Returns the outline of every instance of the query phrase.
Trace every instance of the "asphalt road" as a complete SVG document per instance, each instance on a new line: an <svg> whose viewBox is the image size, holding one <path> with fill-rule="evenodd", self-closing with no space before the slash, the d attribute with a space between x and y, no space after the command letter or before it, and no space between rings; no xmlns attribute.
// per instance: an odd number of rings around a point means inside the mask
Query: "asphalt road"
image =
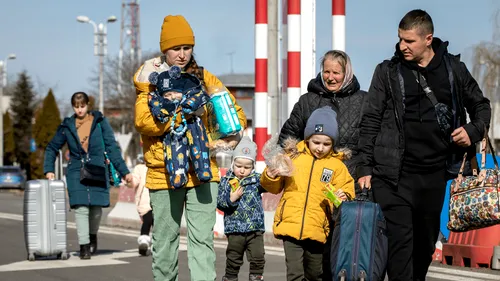
<svg viewBox="0 0 500 281"><path fill-rule="evenodd" d="M39 281L68 280L81 281L120 280L125 281L152 280L151 265L151 257L142 257L138 255L136 242L138 230L114 228L102 226L99 235L99 250L97 255L90 260L79 260L78 255L78 243L72 213L70 212L68 218L68 249L71 253L69 259L65 261L51 259L32 262L27 261L24 239L22 216L22 193L4 191L0 191L0 254L0 280L5 281ZM464 281L485 280L500 280L500 272L491 270L476 270L457 268L445 266L431 266L428 281L448 280ZM266 266L264 275L266 280L285 280L285 267L283 251L278 248L266 248ZM187 263L186 240L182 237L179 255L179 281L190 281ZM224 272L225 262L225 240L216 240L217 264L217 280L220 280ZM239 280L248 280L248 266L246 262L240 273ZM104 216L110 211L106 210Z"/></svg>

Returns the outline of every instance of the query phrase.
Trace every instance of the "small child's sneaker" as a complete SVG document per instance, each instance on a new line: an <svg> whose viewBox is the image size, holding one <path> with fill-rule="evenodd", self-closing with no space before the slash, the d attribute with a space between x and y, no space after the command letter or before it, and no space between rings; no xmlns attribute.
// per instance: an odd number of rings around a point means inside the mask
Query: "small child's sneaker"
<svg viewBox="0 0 500 281"><path fill-rule="evenodd" d="M151 238L147 235L140 235L138 239L138 250L140 255L145 256L149 256L151 252L150 250Z"/></svg>
<svg viewBox="0 0 500 281"><path fill-rule="evenodd" d="M264 279L262 275L258 275L250 274L249 277L249 281L263 281Z"/></svg>

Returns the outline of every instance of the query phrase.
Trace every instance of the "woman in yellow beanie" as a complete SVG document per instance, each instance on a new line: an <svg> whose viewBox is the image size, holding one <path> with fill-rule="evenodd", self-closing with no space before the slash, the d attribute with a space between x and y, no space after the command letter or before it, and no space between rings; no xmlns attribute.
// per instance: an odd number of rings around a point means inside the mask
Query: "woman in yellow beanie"
<svg viewBox="0 0 500 281"><path fill-rule="evenodd" d="M138 70L134 76L134 83L138 94L135 107L135 127L140 133L143 141L144 157L148 170L146 181L146 186L150 191L150 198L155 223L152 240L153 244L153 273L155 281L165 281L178 280L178 250L180 238L180 225L184 207L188 235L188 261L192 280L199 281L215 280L216 276L215 263L216 256L213 244L213 227L216 221L216 206L219 177L219 170L213 157L211 163L213 177L211 182L205 183L200 182L192 170L188 173L188 182L185 188L175 189L170 185L169 176L165 168L162 136L170 131L170 122L161 123L154 118L148 106L148 94L156 87L148 81L150 74L154 72L163 72L175 65L199 78L205 90L213 88L225 88L221 81L211 73L198 66L193 55L193 48L195 44L195 37L189 24L182 15L169 15L164 18L161 30L160 39L160 49L163 55L146 61ZM246 128L246 118L242 109L231 96L241 124L242 128ZM215 129L208 125L206 113L201 116L210 141L210 135ZM226 140L233 143L238 141L241 135Z"/></svg>

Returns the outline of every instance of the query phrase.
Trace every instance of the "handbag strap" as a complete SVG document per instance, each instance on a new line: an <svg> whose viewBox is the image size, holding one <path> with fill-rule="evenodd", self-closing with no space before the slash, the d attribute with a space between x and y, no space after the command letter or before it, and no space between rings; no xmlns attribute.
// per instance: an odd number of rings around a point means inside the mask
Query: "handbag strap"
<svg viewBox="0 0 500 281"><path fill-rule="evenodd" d="M97 125L99 128L101 132L101 142L103 147L105 159L108 160L109 160L109 158L107 154L104 140L103 135L102 127L101 126L99 122Z"/></svg>
<svg viewBox="0 0 500 281"><path fill-rule="evenodd" d="M460 169L458 175L456 179L456 182L462 182L463 178L463 173L465 166L466 161L468 157L468 153L466 152L465 151L463 158L462 165L461 163ZM470 160L473 177L478 175L478 169L477 158L474 152L474 155ZM454 190L455 192L456 190L458 185L457 185Z"/></svg>
<svg viewBox="0 0 500 281"><path fill-rule="evenodd" d="M485 128L485 133L483 138L481 142L481 169L479 174L477 177L477 181L479 182L479 186L482 187L484 186L486 177L487 176L486 171L486 152L488 148L489 150L492 155L495 167L495 170L498 170L498 164L494 150L488 136L488 132Z"/></svg>
<svg viewBox="0 0 500 281"><path fill-rule="evenodd" d="M476 153L474 152L472 157L470 158L470 162L472 173L473 175L477 176L479 169L479 167L477 159ZM467 155L467 153L464 154Z"/></svg>
<svg viewBox="0 0 500 281"><path fill-rule="evenodd" d="M480 167L478 168L477 159L475 152L473 157L471 157L471 168L474 176L478 176L478 170L484 170L486 166L486 152L488 149L492 156L495 168L497 171L499 168L498 161L496 157L496 153L489 138L487 129L485 129L484 137L481 141L480 145L481 161ZM464 170L465 164L467 157L467 153L465 153L463 159L459 172L458 176L457 178L461 179Z"/></svg>
<svg viewBox="0 0 500 281"><path fill-rule="evenodd" d="M499 169L498 164L498 162L496 158L496 154L489 137L488 134L487 130L485 130L485 135L481 143L481 151L482 155L481 164L481 169L485 169L486 159L486 150L489 149L489 151L492 155L493 160L495 168L497 171Z"/></svg>

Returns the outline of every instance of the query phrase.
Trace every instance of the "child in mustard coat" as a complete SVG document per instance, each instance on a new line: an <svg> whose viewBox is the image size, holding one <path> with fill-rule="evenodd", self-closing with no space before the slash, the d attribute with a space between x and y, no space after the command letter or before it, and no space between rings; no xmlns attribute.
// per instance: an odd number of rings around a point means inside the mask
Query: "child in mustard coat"
<svg viewBox="0 0 500 281"><path fill-rule="evenodd" d="M333 211L334 205L326 196L324 192L327 184L332 185L336 196L343 201L355 196L354 181L343 161L345 154L341 152L336 152L333 148L338 139L338 126L336 120L336 113L329 107L324 107L314 111L308 120L304 133L305 140L296 143L294 153L290 154L294 170L291 176L278 169L266 167L261 177L261 184L263 188L274 194L284 191L275 213L273 229L275 237L283 240L287 270L287 281L302 280L318 281L322 280L322 269L323 249L330 231L330 221Z"/></svg>

